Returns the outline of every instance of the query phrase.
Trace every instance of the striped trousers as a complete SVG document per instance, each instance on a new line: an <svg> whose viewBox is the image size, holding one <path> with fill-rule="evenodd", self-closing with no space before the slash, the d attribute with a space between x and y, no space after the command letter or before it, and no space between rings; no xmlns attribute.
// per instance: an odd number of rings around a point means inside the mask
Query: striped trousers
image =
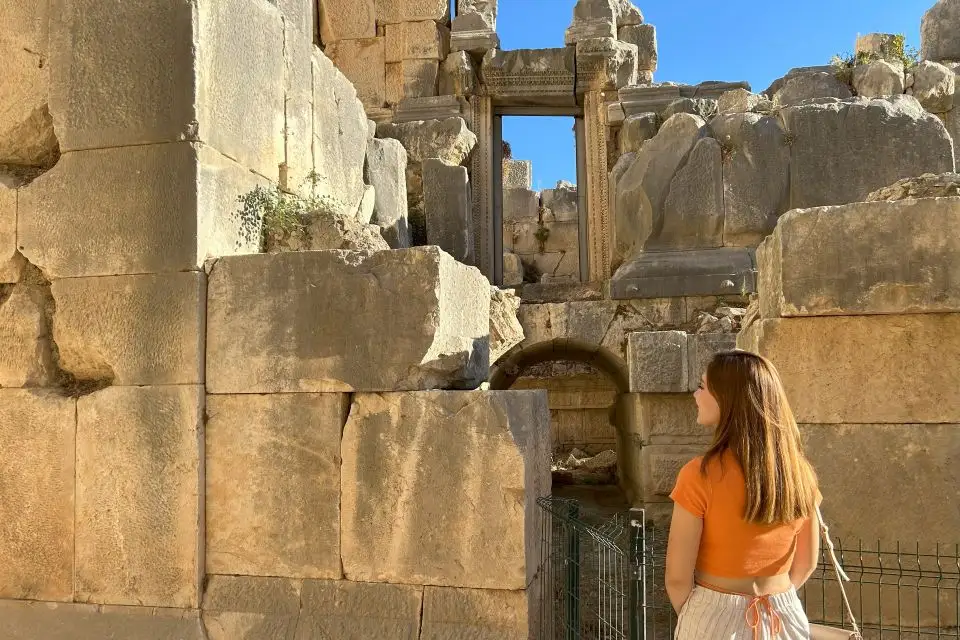
<svg viewBox="0 0 960 640"><path fill-rule="evenodd" d="M765 596L755 596L724 593L696 585L681 611L674 640L810 640L809 622L794 588L782 593Z"/></svg>

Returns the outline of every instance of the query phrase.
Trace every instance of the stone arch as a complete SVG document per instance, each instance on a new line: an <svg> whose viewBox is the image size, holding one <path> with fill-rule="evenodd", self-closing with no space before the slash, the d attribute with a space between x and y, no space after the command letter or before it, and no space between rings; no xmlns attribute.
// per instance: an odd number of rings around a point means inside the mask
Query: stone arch
<svg viewBox="0 0 960 640"><path fill-rule="evenodd" d="M502 390L508 389L523 375L524 371L537 364L553 361L569 361L586 363L601 371L611 379L620 394L629 393L629 379L627 365L621 358L605 347L574 338L556 338L530 345L516 347L500 358L492 368L489 382L491 389Z"/></svg>

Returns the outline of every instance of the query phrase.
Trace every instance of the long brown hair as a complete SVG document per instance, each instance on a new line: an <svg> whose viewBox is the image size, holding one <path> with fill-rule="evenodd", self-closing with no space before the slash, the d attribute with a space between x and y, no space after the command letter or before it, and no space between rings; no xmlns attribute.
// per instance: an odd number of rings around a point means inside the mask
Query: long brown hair
<svg viewBox="0 0 960 640"><path fill-rule="evenodd" d="M746 482L746 506L744 516L748 522L759 524L780 524L811 516L814 511L817 492L817 480L815 472L803 453L798 426L789 405L780 377L772 363L757 354L738 350L718 353L708 365L706 375L709 391L719 404L720 418L711 447L704 456L702 467L704 473L710 460L730 451L741 466Z"/></svg>

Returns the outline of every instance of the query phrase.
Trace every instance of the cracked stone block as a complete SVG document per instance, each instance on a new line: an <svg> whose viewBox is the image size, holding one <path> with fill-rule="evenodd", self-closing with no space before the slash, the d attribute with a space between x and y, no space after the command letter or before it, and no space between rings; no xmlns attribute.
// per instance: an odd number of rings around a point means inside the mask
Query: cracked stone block
<svg viewBox="0 0 960 640"><path fill-rule="evenodd" d="M921 54L924 59L936 61L945 60L960 60L960 33L957 28L960 23L960 4L955 0L940 0L922 16L921 29Z"/></svg>
<svg viewBox="0 0 960 640"><path fill-rule="evenodd" d="M478 270L461 264L434 246L366 254L341 251L299 252L227 257L213 264L209 278L207 328L207 389L212 393L242 393L379 391L474 387L486 378L488 365L489 311L489 284ZM329 300L341 301L332 307Z"/></svg>
<svg viewBox="0 0 960 640"><path fill-rule="evenodd" d="M447 56L440 69L439 90L440 95L448 95L470 97L477 91L478 81L476 67L470 55L465 51L456 51Z"/></svg>
<svg viewBox="0 0 960 640"><path fill-rule="evenodd" d="M350 400L344 393L342 394L207 395L206 452L206 571L216 574L274 576L293 578L340 578L340 435Z"/></svg>
<svg viewBox="0 0 960 640"><path fill-rule="evenodd" d="M75 599L100 604L132 604L161 607L198 608L202 566L202 499L201 450L204 387L181 385L144 387L110 387L77 400L75 560L74 577Z"/></svg>
<svg viewBox="0 0 960 640"><path fill-rule="evenodd" d="M899 61L895 63L881 59L854 68L852 81L857 94L864 97L873 97L903 94L905 89L905 80L903 64Z"/></svg>
<svg viewBox="0 0 960 640"><path fill-rule="evenodd" d="M530 583L539 553L540 525L536 498L549 492L549 415L545 393L538 391L515 391L435 392L355 394L343 436L342 497L342 553L345 575L349 580L520 590Z"/></svg>
<svg viewBox="0 0 960 640"><path fill-rule="evenodd" d="M9 292L0 291L0 387L41 387L57 382L57 372L51 344L48 314L51 307L49 291L41 285L4 285L10 288Z"/></svg>
<svg viewBox="0 0 960 640"><path fill-rule="evenodd" d="M772 98L775 105L779 107L787 107L797 105L809 100L829 97L841 99L848 99L853 96L849 85L839 80L834 72L813 71L798 74L788 78L780 90L775 93Z"/></svg>
<svg viewBox="0 0 960 640"><path fill-rule="evenodd" d="M0 185L0 284L15 283L20 279L23 264L23 260L17 254L17 190Z"/></svg>
<svg viewBox="0 0 960 640"><path fill-rule="evenodd" d="M954 107L955 79L954 71L943 65L925 59L910 70L914 80L910 92L926 110L932 113L946 113Z"/></svg>
<svg viewBox="0 0 960 640"><path fill-rule="evenodd" d="M376 37L376 4L374 0L319 0L320 36L324 45L329 45L342 40L350 40Z"/></svg>
<svg viewBox="0 0 960 640"><path fill-rule="evenodd" d="M738 347L762 354L777 365L798 423L883 423L960 423L960 396L954 391L960 382L960 313L933 314L806 317L758 320L738 335ZM868 389L861 393L851 393L851 389L862 388L865 378L871 381Z"/></svg>
<svg viewBox="0 0 960 640"><path fill-rule="evenodd" d="M11 629L13 634L5 637L14 639L41 638L45 640L96 640L119 637L125 640L210 640L211 636L206 635L202 626L199 612L195 610L144 606L103 606L92 604L82 604L0 600L0 617L4 622L4 631Z"/></svg>
<svg viewBox="0 0 960 640"><path fill-rule="evenodd" d="M656 72L658 64L658 57L656 31L655 26L650 24L641 24L637 25L629 25L620 27L618 31L618 39L624 42L636 45L638 49L637 68L642 71Z"/></svg>
<svg viewBox="0 0 960 640"><path fill-rule="evenodd" d="M720 143L711 138L701 138L692 148L685 163L676 173L670 183L668 193L664 203L663 222L660 232L648 242L648 247L679 249L723 246L724 218L722 151Z"/></svg>
<svg viewBox="0 0 960 640"><path fill-rule="evenodd" d="M520 298L511 290L491 286L491 302L490 325L491 347L491 362L495 362L512 348L523 341L524 337L523 329L517 317L520 306Z"/></svg>
<svg viewBox="0 0 960 640"><path fill-rule="evenodd" d="M407 60L397 63L387 63L385 68L386 80L386 101L391 104L397 104L406 99L424 98L437 96L439 83L439 62L435 60Z"/></svg>
<svg viewBox="0 0 960 640"><path fill-rule="evenodd" d="M540 200L538 192L532 190L528 188L505 188L503 191L503 217L505 221L516 220L527 220L536 221L539 217L539 212Z"/></svg>
<svg viewBox="0 0 960 640"><path fill-rule="evenodd" d="M423 587L402 585L341 581L307 580L303 582L301 616L295 640L312 640L316 638L336 638L342 640L365 640L369 638L389 638L399 640L419 640L420 633Z"/></svg>
<svg viewBox="0 0 960 640"><path fill-rule="evenodd" d="M0 530L0 555L4 560L0 567L0 598L70 601L73 597L74 497L76 415L76 400L52 392L2 389L0 393L0 436L5 444L0 450L0 465L3 469L3 481L0 485L0 517L5 525ZM0 616L6 623L10 620L5 611Z"/></svg>
<svg viewBox="0 0 960 640"><path fill-rule="evenodd" d="M630 333L628 339L628 359L630 391L645 393L682 393L689 389L687 334L682 331L654 331Z"/></svg>
<svg viewBox="0 0 960 640"><path fill-rule="evenodd" d="M343 40L330 44L322 54L317 54L317 59L325 54L356 88L357 95L366 108L382 107L387 101L385 67L385 37L372 37L361 39ZM323 124L330 126L330 122L319 121L315 119L315 126Z"/></svg>
<svg viewBox="0 0 960 640"><path fill-rule="evenodd" d="M53 282L51 290L57 309L53 317L53 336L58 348L60 368L81 380L109 380L112 385L129 385L203 384L203 338L205 279L203 273L188 273L60 279Z"/></svg>
<svg viewBox="0 0 960 640"><path fill-rule="evenodd" d="M266 638L293 638L300 618L301 594L301 584L297 581L283 578L221 575L208 575L202 602L202 619L208 640L258 640Z"/></svg>
<svg viewBox="0 0 960 640"><path fill-rule="evenodd" d="M480 640L526 640L528 636L528 595L523 591L515 591L484 589L467 589L432 586L425 586L423 596L423 618L420 640L459 640L465 638L476 638Z"/></svg>
<svg viewBox="0 0 960 640"><path fill-rule="evenodd" d="M411 244L408 209L406 176L407 154L401 143L393 139L374 139L369 141L364 172L365 181L375 188L375 200L372 221L380 227L382 235L392 249L408 248Z"/></svg>
<svg viewBox="0 0 960 640"><path fill-rule="evenodd" d="M428 159L423 163L424 201L424 208L426 219L427 240L429 244L438 246L459 261L466 264L473 264L474 254L472 204L468 171L466 167L449 165L438 159Z"/></svg>
<svg viewBox="0 0 960 640"><path fill-rule="evenodd" d="M461 165L467 159L477 143L477 137L469 128L463 118L454 117L441 120L414 121L399 124L381 123L377 126L377 138L393 138L400 141L407 153L410 164L420 164L430 158L437 158L451 165Z"/></svg>
<svg viewBox="0 0 960 640"><path fill-rule="evenodd" d="M448 53L450 33L448 28L429 19L428 21L410 22L386 25L386 45L385 62L390 63L396 63L408 60L422 59L439 61L445 59Z"/></svg>

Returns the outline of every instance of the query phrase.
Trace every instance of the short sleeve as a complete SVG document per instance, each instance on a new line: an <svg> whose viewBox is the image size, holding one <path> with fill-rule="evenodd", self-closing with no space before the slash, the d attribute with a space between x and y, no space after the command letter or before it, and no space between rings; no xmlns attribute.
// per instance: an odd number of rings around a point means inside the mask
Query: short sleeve
<svg viewBox="0 0 960 640"><path fill-rule="evenodd" d="M697 517L703 518L707 509L708 495L706 479L701 472L702 458L698 457L683 466L678 475L676 483L670 497L675 503Z"/></svg>

